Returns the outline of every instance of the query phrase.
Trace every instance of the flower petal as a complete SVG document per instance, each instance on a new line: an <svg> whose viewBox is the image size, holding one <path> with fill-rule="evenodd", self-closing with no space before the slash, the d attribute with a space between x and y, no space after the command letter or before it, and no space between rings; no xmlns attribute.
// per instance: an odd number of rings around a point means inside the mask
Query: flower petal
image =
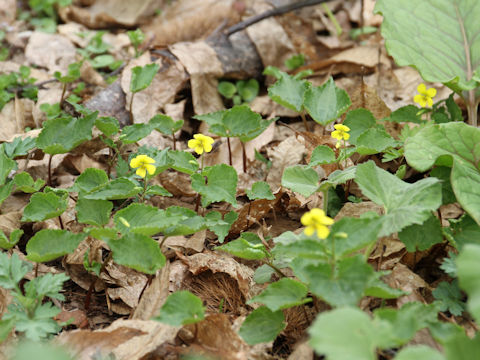
<svg viewBox="0 0 480 360"><path fill-rule="evenodd" d="M433 101L431 97L426 97L426 102L430 108L431 106L432 108L433 102Z"/></svg>
<svg viewBox="0 0 480 360"><path fill-rule="evenodd" d="M331 137L337 139L337 140L341 140L342 138L341 132L338 130L336 130L331 133Z"/></svg>
<svg viewBox="0 0 480 360"><path fill-rule="evenodd" d="M201 145L199 145L195 147L195 152L200 155L203 153L204 149Z"/></svg>
<svg viewBox="0 0 480 360"><path fill-rule="evenodd" d="M315 231L315 227L313 226L308 226L304 229L304 233L308 236L312 236L313 235Z"/></svg>
<svg viewBox="0 0 480 360"><path fill-rule="evenodd" d="M415 102L421 106L421 107L425 107L426 103L425 97L422 95L418 94L414 96L414 102Z"/></svg>
<svg viewBox="0 0 480 360"><path fill-rule="evenodd" d="M199 142L198 140L194 139L190 139L187 144L189 148L194 149L198 146Z"/></svg>
<svg viewBox="0 0 480 360"><path fill-rule="evenodd" d="M152 175L155 173L156 169L156 167L155 166L150 164L146 164L144 167L149 174Z"/></svg>
<svg viewBox="0 0 480 360"><path fill-rule="evenodd" d="M437 93L437 90L434 88L430 88L426 91L426 95L431 98L435 97Z"/></svg>
<svg viewBox="0 0 480 360"><path fill-rule="evenodd" d="M136 172L137 175L143 178L145 178L146 174L146 169L143 167L141 167L137 169Z"/></svg>
<svg viewBox="0 0 480 360"><path fill-rule="evenodd" d="M330 232L329 228L325 226L320 226L316 228L317 232L317 236L321 239L323 239L327 238Z"/></svg>
<svg viewBox="0 0 480 360"><path fill-rule="evenodd" d="M423 83L422 83L418 85L417 90L419 93L425 95L427 90L426 89L426 85Z"/></svg>

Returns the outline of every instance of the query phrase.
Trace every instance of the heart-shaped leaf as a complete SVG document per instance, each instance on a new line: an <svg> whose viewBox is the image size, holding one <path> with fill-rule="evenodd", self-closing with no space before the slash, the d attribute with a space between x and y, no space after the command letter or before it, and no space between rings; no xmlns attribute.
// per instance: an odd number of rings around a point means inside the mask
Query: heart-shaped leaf
<svg viewBox="0 0 480 360"><path fill-rule="evenodd" d="M43 229L36 233L28 242L26 247L27 255L27 259L36 262L45 262L53 260L67 254L72 253L86 236L86 234L80 233L76 234L65 230L61 230Z"/></svg>

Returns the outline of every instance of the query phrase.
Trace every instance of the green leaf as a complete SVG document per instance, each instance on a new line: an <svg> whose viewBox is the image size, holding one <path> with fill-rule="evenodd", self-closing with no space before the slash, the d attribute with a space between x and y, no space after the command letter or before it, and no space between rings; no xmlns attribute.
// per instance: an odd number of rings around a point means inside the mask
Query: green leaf
<svg viewBox="0 0 480 360"><path fill-rule="evenodd" d="M17 318L15 326L17 331L25 333L24 336L28 339L35 341L45 338L52 334L58 333L61 329L60 325L52 318L59 314L61 310L48 302L40 305L36 308L32 317L25 317Z"/></svg>
<svg viewBox="0 0 480 360"><path fill-rule="evenodd" d="M348 112L344 121L342 124L350 128L349 135L350 133L349 144L356 145L358 137L363 133L369 129L373 128L376 124L376 120L371 112L363 108L359 108Z"/></svg>
<svg viewBox="0 0 480 360"><path fill-rule="evenodd" d="M170 192L161 186L159 185L151 185L153 186L148 186L147 190L145 193L145 195L156 195L169 197L173 196Z"/></svg>
<svg viewBox="0 0 480 360"><path fill-rule="evenodd" d="M238 178L237 174L234 168L225 164L217 164L203 171L202 175L196 174L191 175L192 181L192 188L202 196L202 206L205 207L214 202L226 201L235 206L236 204L236 189ZM207 184L205 184L204 176L207 176Z"/></svg>
<svg viewBox="0 0 480 360"><path fill-rule="evenodd" d="M141 190L135 183L127 179L123 178L118 178L100 186L95 188L84 196L85 199L100 200L111 200L126 199L134 196L138 194Z"/></svg>
<svg viewBox="0 0 480 360"><path fill-rule="evenodd" d="M309 87L305 93L304 98L304 106L306 110L315 121L321 125L325 125L333 121L342 115L348 108L351 104L350 98L344 90L337 87L331 77L324 85L317 87Z"/></svg>
<svg viewBox="0 0 480 360"><path fill-rule="evenodd" d="M285 61L285 66L290 70L294 70L301 66L305 64L305 56L302 54L297 54L293 55Z"/></svg>
<svg viewBox="0 0 480 360"><path fill-rule="evenodd" d="M0 206L5 200L5 199L9 197L13 190L14 183L12 182L14 181L11 181L5 185L0 185Z"/></svg>
<svg viewBox="0 0 480 360"><path fill-rule="evenodd" d="M56 274L48 273L42 276L37 277L25 284L25 296L32 298L43 298L46 296L53 299L65 300L64 294L59 293L62 291L63 285L65 281L69 280L69 278L66 274L62 273Z"/></svg>
<svg viewBox="0 0 480 360"><path fill-rule="evenodd" d="M87 193L100 186L107 184L109 180L107 174L103 170L92 168L87 168L78 176L71 190L81 193Z"/></svg>
<svg viewBox="0 0 480 360"><path fill-rule="evenodd" d="M129 233L118 239L108 239L106 241L113 253L113 258L116 263L133 269L148 274L155 274L157 270L163 267L167 261L164 255L163 255L157 242L149 237L138 233Z"/></svg>
<svg viewBox="0 0 480 360"><path fill-rule="evenodd" d="M81 74L80 72L81 64L80 62L75 62L77 63L72 63L68 65L67 74L63 75L59 72L58 71L54 73L54 77L60 82L64 84L65 84L73 82L79 78Z"/></svg>
<svg viewBox="0 0 480 360"><path fill-rule="evenodd" d="M172 135L177 131L181 129L185 121L181 119L177 121L175 121L169 116L161 114L158 114L150 119L149 124L162 133L166 135Z"/></svg>
<svg viewBox="0 0 480 360"><path fill-rule="evenodd" d="M458 284L458 280L455 280L450 283L443 281L437 285L437 289L433 290L432 294L436 300L439 300L441 304L440 309L442 311L449 311L452 315L457 316L461 315L465 308L465 304L461 301L462 297Z"/></svg>
<svg viewBox="0 0 480 360"><path fill-rule="evenodd" d="M474 15L480 13L480 3L475 0L460 0L456 1L440 0L433 2L417 2L409 0L392 1L382 0L376 3L375 12L380 13L385 17L382 23L382 34L386 41L386 46L389 54L393 56L399 66L411 65L419 71L423 79L429 82L440 82L445 83L455 91L472 89L479 85L471 78L474 73L480 73L480 52L476 51L480 45L480 38L476 35L480 30L480 25ZM467 64L473 64L470 70Z"/></svg>
<svg viewBox="0 0 480 360"><path fill-rule="evenodd" d="M224 97L228 99L232 99L235 94L237 93L237 89L235 85L232 83L228 81L220 81L217 88L219 93Z"/></svg>
<svg viewBox="0 0 480 360"><path fill-rule="evenodd" d="M442 227L439 219L432 215L422 224L413 224L403 229L398 235L400 240L405 244L407 251L411 252L427 250L432 246L443 241Z"/></svg>
<svg viewBox="0 0 480 360"><path fill-rule="evenodd" d="M262 120L261 115L252 111L248 105L238 105L224 112L220 123L210 125L210 131L220 136L237 137L243 142L250 141L262 133L274 119L268 120Z"/></svg>
<svg viewBox="0 0 480 360"><path fill-rule="evenodd" d="M103 54L105 55L99 55L95 57L91 60L90 61L91 64L94 69L104 68L109 66L116 61L114 57L113 56L108 54Z"/></svg>
<svg viewBox="0 0 480 360"><path fill-rule="evenodd" d="M469 297L468 298L467 306L469 311L477 321L480 321L480 278L478 275L480 271L480 262L478 261L480 254L480 245L472 244L466 244L463 248L457 258L457 271L460 288L466 291Z"/></svg>
<svg viewBox="0 0 480 360"><path fill-rule="evenodd" d="M246 232L242 233L241 237L235 240L229 242L221 246L214 247L217 250L221 250L229 253L237 257L249 260L258 260L263 259L267 257L266 249L261 240L256 234Z"/></svg>
<svg viewBox="0 0 480 360"><path fill-rule="evenodd" d="M260 294L254 297L247 302L247 304L252 303L262 303L268 307L272 311L276 311L303 304L312 299L305 299L309 289L303 284L295 280L287 278L283 278L271 284Z"/></svg>
<svg viewBox="0 0 480 360"><path fill-rule="evenodd" d="M137 66L131 69L132 75L130 85L130 92L135 93L141 91L147 88L151 83L154 77L160 68L158 64L154 63L143 66L143 67Z"/></svg>
<svg viewBox="0 0 480 360"><path fill-rule="evenodd" d="M168 152L168 157L170 161L171 165L170 166L175 170L192 175L198 170L199 166L198 162L192 154L184 151L176 150L172 150Z"/></svg>
<svg viewBox="0 0 480 360"><path fill-rule="evenodd" d="M456 202L456 198L452 188L450 180L451 176L451 168L444 166L437 166L430 171L430 176L438 178L442 181L442 204L448 204Z"/></svg>
<svg viewBox="0 0 480 360"><path fill-rule="evenodd" d="M416 345L414 346L409 346L400 350L396 355L395 360L416 360L420 359L425 360L445 360L445 358L442 354L430 347L425 345Z"/></svg>
<svg viewBox="0 0 480 360"><path fill-rule="evenodd" d="M300 165L295 166L287 167L284 171L282 176L281 185L293 191L297 192L306 197L308 197L314 193L318 189L319 177L318 173L313 169L309 167Z"/></svg>
<svg viewBox="0 0 480 360"><path fill-rule="evenodd" d="M15 185L17 190L27 193L33 193L38 191L45 185L45 181L42 179L38 179L34 181L30 174L26 172L23 172L16 174L13 180L13 182Z"/></svg>
<svg viewBox="0 0 480 360"><path fill-rule="evenodd" d="M30 222L41 221L55 217L60 215L67 209L68 199L68 195L59 196L52 192L46 193L36 193L31 196L29 204L25 207L21 221L26 222Z"/></svg>
<svg viewBox="0 0 480 360"><path fill-rule="evenodd" d="M142 139L147 136L152 132L153 128L150 124L140 123L128 126L125 126L122 130L120 137L120 140L125 144L129 144L134 143Z"/></svg>
<svg viewBox="0 0 480 360"><path fill-rule="evenodd" d="M258 94L259 92L259 84L257 80L255 79L249 79L248 81L242 80L237 81L236 84L237 90L239 94L243 99L244 101L249 102L253 100Z"/></svg>
<svg viewBox="0 0 480 360"><path fill-rule="evenodd" d="M254 275L254 281L258 284L262 284L271 281L271 277L275 272L276 271L266 264L264 264L256 269Z"/></svg>
<svg viewBox="0 0 480 360"><path fill-rule="evenodd" d="M324 145L318 145L313 151L311 155L310 161L308 165L309 167L313 167L318 165L322 165L334 163L336 160L335 154L333 150L328 146Z"/></svg>
<svg viewBox="0 0 480 360"><path fill-rule="evenodd" d="M445 354L447 360L471 360L476 358L480 352L480 337L477 332L475 337L472 339L467 336L464 331L460 332L457 332L455 336L447 340L443 345L444 350Z"/></svg>
<svg viewBox="0 0 480 360"><path fill-rule="evenodd" d="M16 162L8 157L4 154L3 148L0 147L0 185L6 184L5 183L5 181L10 172L16 167Z"/></svg>
<svg viewBox="0 0 480 360"><path fill-rule="evenodd" d="M252 189L247 189L246 192L247 195L250 200L261 199L273 200L276 198L275 197L272 192L268 183L263 181L257 181L259 182L255 182L252 186Z"/></svg>
<svg viewBox="0 0 480 360"><path fill-rule="evenodd" d="M400 108L394 111L389 115L391 116L385 120L395 122L397 123L408 122L419 124L423 123L420 115L419 114L419 108L413 105L408 105Z"/></svg>
<svg viewBox="0 0 480 360"><path fill-rule="evenodd" d="M246 343L250 345L253 345L265 342L273 341L277 336L286 326L284 316L281 310L273 312L265 306L263 306L256 309L249 314L243 323L239 331L239 334Z"/></svg>
<svg viewBox="0 0 480 360"><path fill-rule="evenodd" d="M113 208L112 202L105 200L95 200L85 199L79 198L75 207L77 214L77 219L79 223L83 223L98 226L106 225L108 222L110 217L110 213Z"/></svg>
<svg viewBox="0 0 480 360"><path fill-rule="evenodd" d="M480 245L480 227L468 214L464 214L459 220L450 220L451 224L451 234L456 243L456 247L460 252L466 244L476 244Z"/></svg>
<svg viewBox="0 0 480 360"><path fill-rule="evenodd" d="M34 358L37 360L74 360L74 358L69 354L67 350L56 346L48 342L37 342L29 340L24 340L17 346L15 350L15 354L12 360L28 360Z"/></svg>
<svg viewBox="0 0 480 360"><path fill-rule="evenodd" d="M225 214L222 221L222 216L219 212L215 211L211 211L205 215L205 218L208 229L212 231L217 235L219 243L223 243L225 238L228 234L231 227L238 217L238 213L234 211L230 211L229 213Z"/></svg>
<svg viewBox="0 0 480 360"><path fill-rule="evenodd" d="M295 273L300 280L308 284L310 291L321 298L334 307L347 306L355 306L363 295L364 291L368 287L370 279L374 276L374 271L371 266L366 263L361 255L358 255L340 260L337 265L337 269L332 274L332 266L326 262L314 262L308 261L304 258L298 257L293 261L291 265Z"/></svg>
<svg viewBox="0 0 480 360"><path fill-rule="evenodd" d="M462 206L477 223L480 224L480 189L477 185L480 181L480 148L478 145L480 142L480 129L468 125L464 123L455 122L444 124L429 126L421 130L415 135L406 140L405 147L405 156L410 166L422 172L425 171L434 165L436 161L446 158L453 158L453 165L450 179L452 187L458 201Z"/></svg>
<svg viewBox="0 0 480 360"><path fill-rule="evenodd" d="M29 151L35 147L36 138L27 137L23 139L19 136L14 138L12 142L8 143L3 143L5 153L9 158L14 159L15 157L27 155Z"/></svg>
<svg viewBox="0 0 480 360"><path fill-rule="evenodd" d="M45 262L53 260L67 254L72 253L86 236L86 234L81 233L75 234L66 230L61 230L43 229L36 233L28 242L26 247L27 255L27 259L36 262Z"/></svg>
<svg viewBox="0 0 480 360"><path fill-rule="evenodd" d="M84 142L91 139L92 128L98 113L97 111L88 116L79 118L67 117L62 117L48 120L44 122L42 130L36 140L36 146L41 149L46 153L53 155L68 152Z"/></svg>
<svg viewBox="0 0 480 360"><path fill-rule="evenodd" d="M23 230L19 229L14 229L10 234L10 239L6 236L2 230L0 230L0 248L5 249L7 250L12 248L17 244L24 232Z"/></svg>
<svg viewBox="0 0 480 360"><path fill-rule="evenodd" d="M368 162L358 165L355 180L361 189L362 193L378 204L383 206L385 210L385 215L383 215L383 225L379 236L386 236L392 233L399 231L408 226L414 224L421 224L430 217L431 212L437 209L441 204L441 186L437 178L432 178L423 179L412 184L407 183L399 179L394 175L376 166L372 160Z"/></svg>
<svg viewBox="0 0 480 360"><path fill-rule="evenodd" d="M379 343L379 339L383 334L379 333L379 329L376 328L367 314L356 308L349 308L347 307L333 310L319 314L313 324L308 330L310 337L310 344L317 354L321 354L326 355L329 360L373 360L377 359L375 351Z"/></svg>
<svg viewBox="0 0 480 360"><path fill-rule="evenodd" d="M276 102L285 107L297 112L301 112L303 108L305 94L310 85L305 80L297 79L283 72L279 71L279 80L273 85L268 88L268 93L271 99Z"/></svg>
<svg viewBox="0 0 480 360"><path fill-rule="evenodd" d="M196 323L204 319L205 315L205 310L201 299L188 291L176 291L169 296L160 311L160 314L154 319L160 322L168 324L172 326L179 326Z"/></svg>
<svg viewBox="0 0 480 360"><path fill-rule="evenodd" d="M335 187L340 184L346 183L347 181L355 178L356 174L357 166L352 166L342 170L337 170L330 174L327 179L320 184L318 191L325 191L331 187Z"/></svg>
<svg viewBox="0 0 480 360"><path fill-rule="evenodd" d="M17 285L30 270L31 270L32 266L28 263L21 260L20 259L17 254L13 253L11 257L6 253L1 251L0 256L0 286L5 289L15 289Z"/></svg>
<svg viewBox="0 0 480 360"><path fill-rule="evenodd" d="M100 117L95 120L95 125L105 136L109 137L117 133L120 129L120 125L118 120L114 117Z"/></svg>
<svg viewBox="0 0 480 360"><path fill-rule="evenodd" d="M370 128L361 134L357 139L356 143L357 147L356 150L359 154L364 155L370 155L382 152L387 149L398 145L397 141L387 133L384 129L374 128Z"/></svg>

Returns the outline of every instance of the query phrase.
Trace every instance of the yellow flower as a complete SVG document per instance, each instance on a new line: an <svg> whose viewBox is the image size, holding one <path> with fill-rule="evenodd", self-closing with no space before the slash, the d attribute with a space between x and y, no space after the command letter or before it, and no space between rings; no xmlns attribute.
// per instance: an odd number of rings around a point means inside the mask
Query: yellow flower
<svg viewBox="0 0 480 360"><path fill-rule="evenodd" d="M335 129L331 134L332 137L338 140L336 144L336 148L340 148L340 141L343 140L347 140L350 138L350 134L347 132L351 130L348 126L341 124L337 124L333 126Z"/></svg>
<svg viewBox="0 0 480 360"><path fill-rule="evenodd" d="M136 173L138 175L143 178L145 178L146 176L147 171L149 175L153 175L155 172L156 168L153 164L155 163L155 160L151 158L146 155L139 155L132 159L130 163L130 167L135 168L137 168Z"/></svg>
<svg viewBox="0 0 480 360"><path fill-rule="evenodd" d="M324 211L315 207L311 211L304 214L301 219L301 223L306 226L304 231L307 236L311 236L316 231L319 238L324 239L329 235L330 231L327 226L333 224L334 220L327 216L326 216Z"/></svg>
<svg viewBox="0 0 480 360"><path fill-rule="evenodd" d="M214 139L208 136L206 136L202 134L195 134L193 139L189 140L188 143L188 147L192 149L194 149L195 152L200 155L204 152L210 152L212 149L212 145L214 141Z"/></svg>
<svg viewBox="0 0 480 360"><path fill-rule="evenodd" d="M418 85L417 90L420 93L414 96L414 101L420 105L422 107L426 107L427 105L432 108L433 102L432 98L436 95L437 92L435 88L429 88L427 89L425 84L421 83L423 84Z"/></svg>

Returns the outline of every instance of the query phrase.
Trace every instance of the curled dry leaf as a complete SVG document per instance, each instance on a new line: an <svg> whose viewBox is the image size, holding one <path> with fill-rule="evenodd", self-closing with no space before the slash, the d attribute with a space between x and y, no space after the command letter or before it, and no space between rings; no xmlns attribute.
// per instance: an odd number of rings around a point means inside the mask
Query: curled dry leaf
<svg viewBox="0 0 480 360"><path fill-rule="evenodd" d="M272 162L272 166L267 177L267 181L271 186L273 191L280 186L283 172L286 167L292 166L298 164L302 161L306 150L305 146L298 141L295 136L289 137L273 148L267 148L267 153L268 157Z"/></svg>

